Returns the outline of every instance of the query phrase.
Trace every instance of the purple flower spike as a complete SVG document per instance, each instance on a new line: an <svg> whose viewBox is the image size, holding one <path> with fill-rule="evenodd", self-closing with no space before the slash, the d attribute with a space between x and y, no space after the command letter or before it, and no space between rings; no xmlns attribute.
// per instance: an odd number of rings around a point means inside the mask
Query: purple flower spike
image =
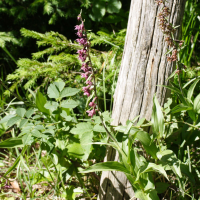
<svg viewBox="0 0 200 200"><path fill-rule="evenodd" d="M79 38L75 40L77 41L80 46L83 46L83 49L77 51L78 55L78 59L82 61L83 62L82 65L81 69L84 73L81 74L81 77L86 79L86 82L87 86L82 88L84 95L86 95L88 98L91 94L91 90L95 89L94 88L93 85L92 78L94 78L93 71L91 65L91 64L89 61L85 62L88 56L90 61L89 53L90 43L87 38L86 29L85 31L84 23L82 19L81 14L79 14L77 18L81 23L80 25L76 25L75 28L76 31L77 29L77 34ZM95 97L92 102L89 103L89 106L93 109L91 110L86 111L88 114L88 116L93 117L96 113L97 109L94 109L98 106L97 105L95 102L97 98L98 97ZM89 77L90 75L90 79Z"/></svg>

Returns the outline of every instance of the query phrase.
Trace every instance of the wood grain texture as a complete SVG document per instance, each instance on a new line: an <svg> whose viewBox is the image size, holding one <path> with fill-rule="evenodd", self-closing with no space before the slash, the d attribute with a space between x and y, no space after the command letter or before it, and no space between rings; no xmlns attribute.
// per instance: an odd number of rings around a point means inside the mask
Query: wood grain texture
<svg viewBox="0 0 200 200"><path fill-rule="evenodd" d="M146 119L150 120L151 116L153 101L153 95L156 93L159 102L163 106L166 95L166 89L156 86L159 85L167 85L167 80L173 69L173 64L168 63L166 59L167 46L164 40L164 36L159 28L159 24L157 16L161 8L156 5L155 0L132 0L131 4L128 24L126 37L122 61L116 89L114 96L114 103L112 116L113 120L112 125L118 125L120 124L125 125L128 119L132 120L136 116L140 115L141 118L145 117ZM124 174L120 172L103 172L102 174L99 193L98 200L127 200L134 196L134 193ZM165 4L170 8L171 12L169 19L174 26L181 25L184 11L184 8L186 0L170 0ZM118 160L118 155L114 150L110 148L104 161L109 160ZM178 39L180 32L180 28L178 28L174 38Z"/></svg>

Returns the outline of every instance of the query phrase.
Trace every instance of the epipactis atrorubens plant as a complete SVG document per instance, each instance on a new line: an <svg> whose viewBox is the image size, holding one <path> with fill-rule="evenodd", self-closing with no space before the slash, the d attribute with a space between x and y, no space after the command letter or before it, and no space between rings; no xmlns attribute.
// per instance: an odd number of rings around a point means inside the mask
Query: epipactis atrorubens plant
<svg viewBox="0 0 200 200"><path fill-rule="evenodd" d="M171 49L169 53L172 53L167 56L167 61L172 62L177 61L178 59L178 55L177 57L178 52L177 47L177 42L180 48L182 46L184 42L182 41L175 40L173 36L176 30L176 28L170 23L169 22L168 17L170 14L171 13L169 7L166 6L166 0L159 0L155 2L158 4L156 5L162 6L161 12L158 14L159 22L159 26L162 31L163 32L165 36L165 40L167 43L167 44Z"/></svg>
<svg viewBox="0 0 200 200"><path fill-rule="evenodd" d="M80 25L76 25L75 28L76 31L77 29L77 35L79 38L75 40L79 43L79 45L83 47L83 49L77 51L79 60L83 61L82 62L82 66L81 69L84 73L80 74L82 75L80 76L86 80L86 86L82 88L83 91L85 96L89 97L91 95L91 91L94 90L95 94L95 96L91 102L90 101L89 105L91 108L91 109L86 111L88 114L88 116L93 117L98 109L98 107L97 103L95 103L97 100L96 90L95 81L94 69L93 69L91 60L89 52L90 48L90 43L88 40L86 31L84 26L84 22L81 16L81 14L78 14L80 15L76 18L82 23Z"/></svg>

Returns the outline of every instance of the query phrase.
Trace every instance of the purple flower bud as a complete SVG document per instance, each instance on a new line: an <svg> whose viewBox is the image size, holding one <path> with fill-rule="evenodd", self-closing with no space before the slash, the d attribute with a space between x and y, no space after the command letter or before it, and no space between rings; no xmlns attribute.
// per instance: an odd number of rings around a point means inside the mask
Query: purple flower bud
<svg viewBox="0 0 200 200"><path fill-rule="evenodd" d="M81 39L76 39L76 40L79 44L80 45L86 46L87 44L87 39L85 38L79 38Z"/></svg>
<svg viewBox="0 0 200 200"><path fill-rule="evenodd" d="M88 86L87 87L83 87L82 89L84 93L84 95L88 96L89 98L90 94L90 90Z"/></svg>
<svg viewBox="0 0 200 200"><path fill-rule="evenodd" d="M80 21L81 19L81 15L80 13L77 17L77 20Z"/></svg>
<svg viewBox="0 0 200 200"><path fill-rule="evenodd" d="M82 73L81 76L81 78L85 78L87 80L88 79L88 75L86 73Z"/></svg>
<svg viewBox="0 0 200 200"><path fill-rule="evenodd" d="M88 114L88 116L94 117L92 116L96 114L96 110L94 109L86 111Z"/></svg>
<svg viewBox="0 0 200 200"><path fill-rule="evenodd" d="M87 51L84 49L80 50L79 50L76 52L80 55L79 56L78 58L83 62L86 60L87 56Z"/></svg>
<svg viewBox="0 0 200 200"><path fill-rule="evenodd" d="M90 102L89 105L91 107L96 107L97 104L93 103L95 102Z"/></svg>

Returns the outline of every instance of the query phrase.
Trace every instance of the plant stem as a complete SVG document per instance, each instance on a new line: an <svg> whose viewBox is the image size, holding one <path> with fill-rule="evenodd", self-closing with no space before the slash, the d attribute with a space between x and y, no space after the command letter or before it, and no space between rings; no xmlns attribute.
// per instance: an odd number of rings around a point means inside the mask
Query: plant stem
<svg viewBox="0 0 200 200"><path fill-rule="evenodd" d="M17 62L14 58L6 48L5 46L4 48L2 48L10 57L15 63L16 65L17 63Z"/></svg>

